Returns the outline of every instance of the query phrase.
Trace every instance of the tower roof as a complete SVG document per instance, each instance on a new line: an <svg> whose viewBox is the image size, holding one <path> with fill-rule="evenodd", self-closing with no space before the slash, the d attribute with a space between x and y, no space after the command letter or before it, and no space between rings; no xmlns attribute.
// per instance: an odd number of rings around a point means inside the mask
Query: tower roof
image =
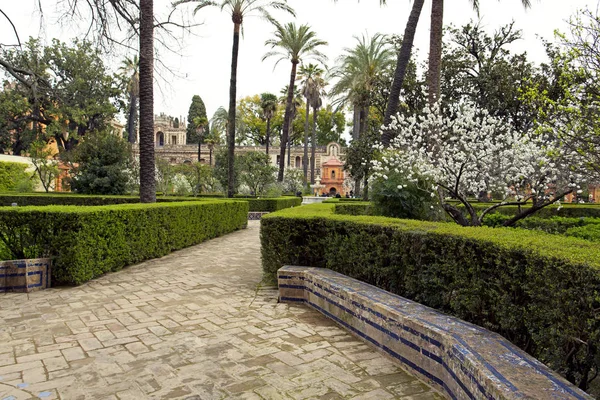
<svg viewBox="0 0 600 400"><path fill-rule="evenodd" d="M343 165L345 164L335 157L332 158L321 165L324 167L338 167L345 166Z"/></svg>

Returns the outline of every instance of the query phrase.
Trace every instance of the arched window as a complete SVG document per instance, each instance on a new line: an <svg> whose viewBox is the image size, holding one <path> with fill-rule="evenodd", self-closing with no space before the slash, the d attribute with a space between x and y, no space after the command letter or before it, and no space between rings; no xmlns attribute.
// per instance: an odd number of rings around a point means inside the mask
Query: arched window
<svg viewBox="0 0 600 400"><path fill-rule="evenodd" d="M331 179L335 179L336 177L335 170L332 170L331 173Z"/></svg>
<svg viewBox="0 0 600 400"><path fill-rule="evenodd" d="M295 167L297 168L301 168L302 166L301 160L300 156L297 156L295 159Z"/></svg>
<svg viewBox="0 0 600 400"><path fill-rule="evenodd" d="M156 135L156 146L162 147L163 145L164 147L165 140L164 133L162 132L158 132Z"/></svg>

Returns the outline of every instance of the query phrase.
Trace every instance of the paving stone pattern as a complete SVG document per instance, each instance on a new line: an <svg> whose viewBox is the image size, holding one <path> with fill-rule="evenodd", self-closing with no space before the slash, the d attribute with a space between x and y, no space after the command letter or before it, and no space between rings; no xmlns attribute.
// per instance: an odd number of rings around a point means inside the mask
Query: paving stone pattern
<svg viewBox="0 0 600 400"><path fill-rule="evenodd" d="M42 399L219 399L228 398L251 399L332 399L343 398L366 399L429 399L441 397L425 384L403 370L388 358L360 341L315 311L301 305L277 304L277 291L273 288L257 288L261 278L258 221L251 221L247 229L105 276L78 287L55 288L33 293L0 293L0 400Z"/></svg>

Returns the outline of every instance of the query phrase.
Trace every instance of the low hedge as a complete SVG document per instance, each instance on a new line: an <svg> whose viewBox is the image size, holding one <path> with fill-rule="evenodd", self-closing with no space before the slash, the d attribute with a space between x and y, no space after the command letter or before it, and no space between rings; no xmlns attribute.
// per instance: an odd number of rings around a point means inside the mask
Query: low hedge
<svg viewBox="0 0 600 400"><path fill-rule="evenodd" d="M241 201L216 201L183 202L80 207L75 206L19 207L0 207L0 238L13 253L13 258L30 258L48 256L54 257L52 273L53 282L78 285L101 275L147 259L163 256L171 252L244 227L247 223L248 203Z"/></svg>
<svg viewBox="0 0 600 400"><path fill-rule="evenodd" d="M537 211L534 216L541 218L563 217L574 218L587 217L600 218L600 204L587 203L585 204L572 204L563 204L559 206L555 205L549 206ZM515 215L518 211L518 206L503 206L493 211L506 215ZM492 204L486 203L472 203L475 209L479 212L492 206ZM463 208L461 205L459 208Z"/></svg>
<svg viewBox="0 0 600 400"><path fill-rule="evenodd" d="M241 199L244 201L248 201L249 205L249 212L271 212L280 210L288 208L300 206L302 202L302 198L298 197L281 197L277 198L267 198L245 199Z"/></svg>
<svg viewBox="0 0 600 400"><path fill-rule="evenodd" d="M332 204L318 204L274 213L263 217L261 224L261 250L265 277L274 281L277 269L284 265L302 265L328 268L498 332L578 385L583 380L594 375L593 367L599 360L600 349L596 345L600 336L600 249L596 244L580 239L507 228L463 227L450 223L395 219L382 217L335 215Z"/></svg>
<svg viewBox="0 0 600 400"><path fill-rule="evenodd" d="M374 210L373 203L369 202L345 202L335 203L335 214L350 215L375 215Z"/></svg>

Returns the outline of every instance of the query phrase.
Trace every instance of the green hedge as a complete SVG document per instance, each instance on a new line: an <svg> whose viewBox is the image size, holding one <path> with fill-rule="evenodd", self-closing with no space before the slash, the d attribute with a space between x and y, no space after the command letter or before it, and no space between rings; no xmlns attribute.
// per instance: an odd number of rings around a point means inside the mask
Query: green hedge
<svg viewBox="0 0 600 400"><path fill-rule="evenodd" d="M249 202L249 211L254 212L271 212L280 210L288 208L300 206L302 202L302 198L298 197L281 197L277 198L266 198L246 199L242 199Z"/></svg>
<svg viewBox="0 0 600 400"><path fill-rule="evenodd" d="M373 203L369 202L364 202L353 202L335 203L335 214L350 215L375 215L374 210Z"/></svg>
<svg viewBox="0 0 600 400"><path fill-rule="evenodd" d="M229 201L216 200L209 201L79 207L74 206L20 207L0 207L0 237L12 251L14 258L49 256L54 257L52 273L54 282L78 285L101 275L147 259L163 256L171 252L244 227L247 223L248 203L241 201Z"/></svg>
<svg viewBox="0 0 600 400"><path fill-rule="evenodd" d="M88 195L66 194L22 194L11 193L0 194L0 206L9 206L13 203L17 203L20 206L38 206L61 205L96 206L104 205L127 204L139 203L139 197L135 196L110 196ZM278 198L236 198L235 201L245 201L249 203L249 211L258 212L270 212L301 205L302 199L298 197L280 197ZM227 200L223 198L211 198L208 196L192 197L158 196L157 202L199 201L214 200Z"/></svg>
<svg viewBox="0 0 600 400"><path fill-rule="evenodd" d="M587 217L600 218L600 204L592 204L588 203L584 204L569 204L571 203L558 206L554 205L546 207L536 212L533 216L541 218L562 217L574 218ZM515 215L518 211L518 206L503 206L494 211L506 215ZM486 203L471 203L478 212L492 206L492 204Z"/></svg>
<svg viewBox="0 0 600 400"><path fill-rule="evenodd" d="M580 380L582 372L599 360L600 349L596 346L600 337L600 248L594 243L579 239L509 228L461 227L454 223L431 222L368 216L349 216L333 214L333 204L319 204L283 211L264 216L261 222L261 237L263 268L267 279L274 280L277 269L284 265L302 265L328 268L377 286L500 333L574 382Z"/></svg>

